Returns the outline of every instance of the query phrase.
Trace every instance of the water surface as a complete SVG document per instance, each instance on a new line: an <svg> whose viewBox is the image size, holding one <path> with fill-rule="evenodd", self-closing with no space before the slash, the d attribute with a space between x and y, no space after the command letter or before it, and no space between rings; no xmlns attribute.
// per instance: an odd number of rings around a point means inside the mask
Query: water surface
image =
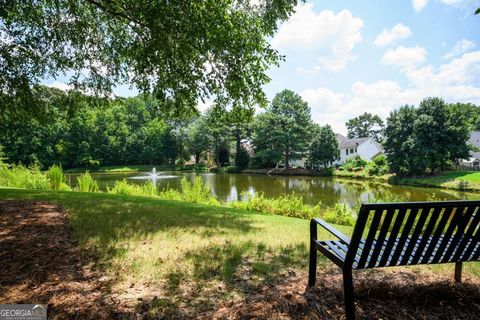
<svg viewBox="0 0 480 320"><path fill-rule="evenodd" d="M345 203L349 206L355 206L363 202L386 201L422 201L468 199L480 199L479 195L475 193L465 193L435 188L427 188L404 186L398 186L362 180L342 179L327 177L311 177L295 176L291 177L244 174L223 174L187 172L159 172L159 178L155 180L156 186L160 191L169 188L179 189L181 178L185 177L190 180L199 175L212 188L212 193L216 195L220 201L227 202L237 200L241 200L243 191L251 194L261 192L267 197L276 197L281 195L294 193L302 197L306 203L315 204L321 202L323 206L329 207L339 203ZM131 183L144 183L149 180L133 178L137 176L147 176L147 172L137 173L91 173L92 177L98 181L101 190L106 190L107 186L112 186L116 180L126 179ZM76 186L76 174L66 175L72 186Z"/></svg>

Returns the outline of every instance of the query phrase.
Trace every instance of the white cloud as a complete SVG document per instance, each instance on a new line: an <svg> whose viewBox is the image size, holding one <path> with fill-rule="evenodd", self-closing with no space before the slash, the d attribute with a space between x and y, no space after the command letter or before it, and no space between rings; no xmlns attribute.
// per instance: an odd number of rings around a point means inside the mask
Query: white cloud
<svg viewBox="0 0 480 320"><path fill-rule="evenodd" d="M427 97L436 96L443 98L448 102L469 102L480 105L480 51L466 53L461 57L436 68L431 65L420 67L412 65L401 70L408 81L408 86L402 87L398 82L387 80L382 80L370 83L360 81L353 83L348 93L338 93L323 87L305 90L299 94L309 103L312 110L312 114L315 121L321 124L330 124L336 132L347 133L344 125L347 120L366 112L377 114L385 120L391 111L405 104L416 105L423 99Z"/></svg>
<svg viewBox="0 0 480 320"><path fill-rule="evenodd" d="M400 46L395 49L391 49L387 51L384 55L382 59L382 63L396 66L401 67L406 67L414 65L422 64L426 59L427 51L423 48L418 46L414 47L406 47Z"/></svg>
<svg viewBox="0 0 480 320"><path fill-rule="evenodd" d="M278 32L272 40L271 44L275 49L300 50L315 54L317 61L316 69L325 68L334 71L343 70L349 62L355 60L356 56L352 52L355 46L363 40L361 30L363 27L363 21L359 18L353 17L352 13L348 10L342 10L336 14L332 11L326 10L322 11L317 14L313 9L313 4L305 4L297 7L295 13L291 16L289 20L281 25Z"/></svg>
<svg viewBox="0 0 480 320"><path fill-rule="evenodd" d="M466 39L464 39L457 41L457 42L450 52L443 57L446 59L450 59L457 56L462 54L472 49L476 46L474 42Z"/></svg>
<svg viewBox="0 0 480 320"><path fill-rule="evenodd" d="M70 85L63 82L55 81L49 84L44 84L48 87L50 87L60 89L64 91L68 91L74 88Z"/></svg>
<svg viewBox="0 0 480 320"><path fill-rule="evenodd" d="M428 4L429 0L412 0L412 3L414 11L417 12L421 11L424 7Z"/></svg>
<svg viewBox="0 0 480 320"><path fill-rule="evenodd" d="M409 37L412 33L409 27L408 27L401 23L396 24L393 28L389 30L385 29L377 36L374 42L375 45L381 47L379 46L384 46L392 43L398 40L404 39Z"/></svg>
<svg viewBox="0 0 480 320"><path fill-rule="evenodd" d="M437 0L437 2L440 2L446 5L454 6L457 7L463 4L473 3L475 1L455 0ZM412 0L412 5L415 12L419 12L420 11L428 4L430 0Z"/></svg>

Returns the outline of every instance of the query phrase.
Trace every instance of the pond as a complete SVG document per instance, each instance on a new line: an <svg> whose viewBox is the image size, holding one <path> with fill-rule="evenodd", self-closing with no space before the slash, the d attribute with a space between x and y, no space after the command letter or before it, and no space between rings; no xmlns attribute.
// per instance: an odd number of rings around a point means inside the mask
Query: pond
<svg viewBox="0 0 480 320"><path fill-rule="evenodd" d="M243 191L251 194L261 192L267 197L276 197L281 195L294 193L302 197L306 203L313 204L321 202L324 207L331 207L338 203L344 203L351 207L363 202L384 201L420 201L470 199L479 198L477 194L456 192L454 191L435 188L425 188L405 186L398 186L362 180L342 179L328 177L276 176L245 174L218 174L202 172L159 172L159 178L155 180L157 187L160 191L169 188L180 189L180 180L184 177L190 180L199 175L212 189L212 191L220 201L227 202L237 200L241 200ZM98 181L101 190L106 190L107 186L112 186L116 180L126 179L131 183L144 183L149 180L133 178L137 176L147 176L148 172L134 173L91 173L92 177ZM72 186L76 185L77 174L66 175Z"/></svg>

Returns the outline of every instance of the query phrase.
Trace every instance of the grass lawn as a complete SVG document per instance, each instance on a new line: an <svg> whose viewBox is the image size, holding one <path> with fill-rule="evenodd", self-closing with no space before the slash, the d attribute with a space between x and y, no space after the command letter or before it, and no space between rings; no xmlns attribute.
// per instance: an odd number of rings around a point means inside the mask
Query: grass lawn
<svg viewBox="0 0 480 320"><path fill-rule="evenodd" d="M435 175L422 177L402 178L399 179L401 183L409 183L418 185L427 186L441 187L455 189L463 189L480 190L480 172L462 171L451 171L445 172ZM466 181L468 184L462 186L460 181Z"/></svg>
<svg viewBox="0 0 480 320"><path fill-rule="evenodd" d="M96 193L33 191L16 189L0 189L0 199L31 199L57 202L67 211L75 234L86 260L95 257L97 265L103 269L112 280L112 291L124 294L127 299L135 300L140 296L155 296L164 297L165 308L178 308L181 300L188 296L188 303L194 303L196 309L206 307L217 299L227 299L242 295L246 288L267 283L288 272L289 268L307 270L308 252L309 221L301 219L254 213L250 211L182 202L157 200L143 197L123 196ZM339 226L347 234L351 232L351 228ZM320 233L321 237L327 237L327 233Z"/></svg>
<svg viewBox="0 0 480 320"><path fill-rule="evenodd" d="M96 193L33 191L0 188L0 199L29 199L51 201L59 204L66 210L85 261L93 261L111 280L111 292L135 304L139 298L158 296L151 312L161 311L163 315L177 314L182 310L192 310L196 313L209 309L221 302L233 301L260 287L287 276L291 269L306 273L308 261L309 222L305 220L280 216L254 213L237 209L147 198ZM480 274L479 264L466 264L465 273ZM447 272L453 275L453 267L448 265L430 267L436 272ZM352 229L348 227L335 226L346 234L350 234ZM332 238L322 231L318 238ZM321 259L319 269L325 266L325 259Z"/></svg>

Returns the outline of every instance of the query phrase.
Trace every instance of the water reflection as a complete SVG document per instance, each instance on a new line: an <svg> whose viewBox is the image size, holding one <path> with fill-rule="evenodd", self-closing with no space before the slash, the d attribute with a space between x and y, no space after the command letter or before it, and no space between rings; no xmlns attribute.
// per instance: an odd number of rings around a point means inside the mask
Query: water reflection
<svg viewBox="0 0 480 320"><path fill-rule="evenodd" d="M198 173L190 172L163 172L158 175L181 178L185 177L191 180L196 176L200 176L212 188L212 192L217 196L219 200L227 202L241 199L243 194L253 194L261 192L267 197L276 197L283 194L290 194L294 193L304 198L305 202L312 204L320 202L327 207L340 203L345 203L349 206L355 206L362 202L403 201L450 200L457 199L478 198L477 194L471 193L462 193L440 189L402 186L396 186L368 181L329 178L321 177L286 177L259 175ZM116 180L128 179L132 183L144 183L146 180L129 179L140 174L136 173L93 173L92 177L98 181L101 189L106 190L107 185L112 186ZM179 189L181 179L157 179L156 184L158 189L163 190L167 188ZM73 185L76 180L76 175L72 174L69 178Z"/></svg>

